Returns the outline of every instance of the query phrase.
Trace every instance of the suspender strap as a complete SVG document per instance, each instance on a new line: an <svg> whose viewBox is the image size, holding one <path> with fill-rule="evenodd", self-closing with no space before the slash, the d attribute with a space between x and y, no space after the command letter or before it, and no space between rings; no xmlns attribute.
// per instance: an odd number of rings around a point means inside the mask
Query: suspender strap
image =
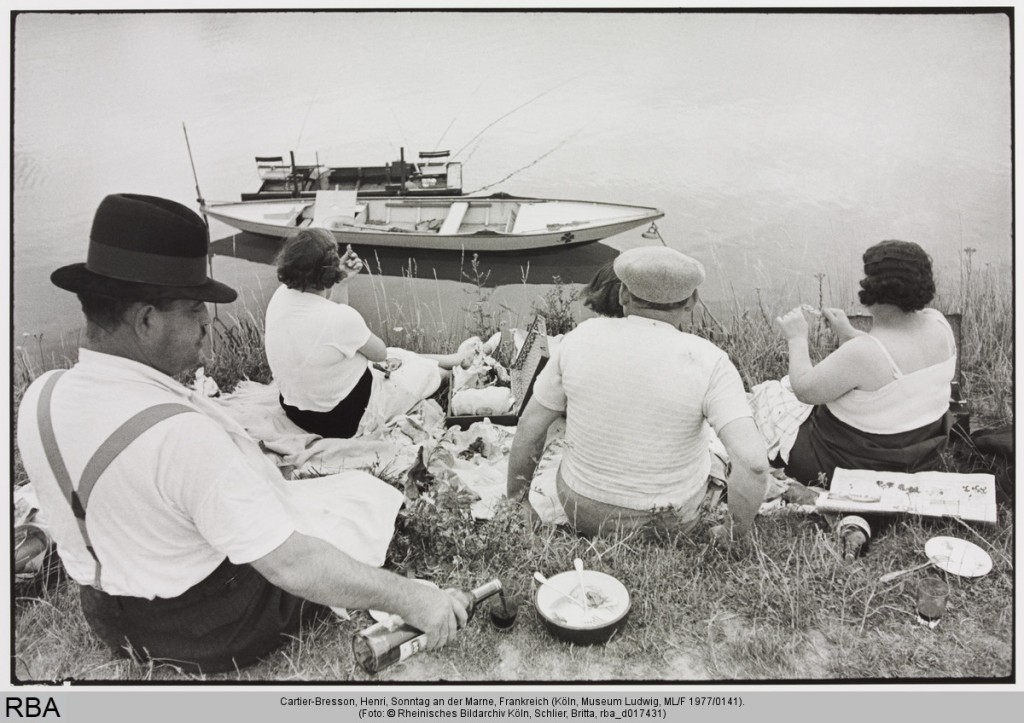
<svg viewBox="0 0 1024 723"><path fill-rule="evenodd" d="M182 413L195 412L195 409L183 404L166 403L144 409L125 422L107 438L87 463L79 482L77 493L84 514L92 490L99 478L113 460L132 442L146 431L159 422Z"/></svg>
<svg viewBox="0 0 1024 723"><path fill-rule="evenodd" d="M156 424L175 415L196 410L184 404L171 403L161 404L142 410L117 428L100 446L92 456L85 467L76 490L72 483L58 446L52 425L51 404L53 389L63 371L58 371L48 378L40 394L37 418L44 450L56 480L76 519L84 544L96 563L94 587L101 590L101 564L90 540L86 525L86 510L89 497L99 478L115 458L136 439Z"/></svg>
<svg viewBox="0 0 1024 723"><path fill-rule="evenodd" d="M73 488L65 465L57 445L50 414L50 408L53 389L59 377L63 375L64 370L60 370L53 373L46 381L39 397L37 412L37 421L44 450L57 482L70 506L74 509L73 494Z"/></svg>

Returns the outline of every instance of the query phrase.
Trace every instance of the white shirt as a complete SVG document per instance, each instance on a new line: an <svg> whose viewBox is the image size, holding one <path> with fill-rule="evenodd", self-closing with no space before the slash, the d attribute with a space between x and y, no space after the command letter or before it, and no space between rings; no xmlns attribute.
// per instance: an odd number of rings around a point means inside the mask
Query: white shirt
<svg viewBox="0 0 1024 723"><path fill-rule="evenodd" d="M132 442L103 472L87 502L87 529L102 566L102 587L107 593L151 599L175 597L207 577L227 556L235 564L251 563L277 548L294 532L294 526L265 474L270 473L249 461L223 425L198 410L194 413L183 413L158 423ZM187 388L153 368L127 359L81 348L78 363L57 381L50 404L54 434L74 487L89 459L112 432L135 414L154 405L171 402L197 407ZM64 567L79 584L94 584L95 562L85 547L72 512L55 479L45 453L36 420L40 390L50 373L41 376L27 389L19 410L17 440L24 466L34 485Z"/></svg>
<svg viewBox="0 0 1024 723"><path fill-rule="evenodd" d="M752 416L739 374L724 352L704 339L680 331L665 322L632 315L622 319L598 318L587 320L565 336L534 384L534 397L549 410L566 412L565 451L560 471L567 485L579 494L601 502L639 510L672 505L686 518L695 518L706 487L710 465L708 422L717 432L734 419Z"/></svg>
<svg viewBox="0 0 1024 723"><path fill-rule="evenodd" d="M359 312L345 304L339 304L316 294L298 291L281 285L273 295L267 307L265 342L269 366L286 403L305 411L326 412L331 410L350 394L367 369L368 360L357 351L370 340L371 332Z"/></svg>

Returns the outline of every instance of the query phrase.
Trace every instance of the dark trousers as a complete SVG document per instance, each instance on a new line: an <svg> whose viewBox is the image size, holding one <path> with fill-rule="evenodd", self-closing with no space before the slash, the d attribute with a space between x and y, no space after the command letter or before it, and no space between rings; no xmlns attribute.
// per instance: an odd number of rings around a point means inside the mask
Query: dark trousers
<svg viewBox="0 0 1024 723"><path fill-rule="evenodd" d="M824 487L828 487L836 467L907 473L940 469L942 464L941 451L945 448L952 425L952 415L948 412L936 422L914 430L893 434L873 434L859 430L837 419L825 405L818 405L801 426L789 455L789 461L785 468L787 475L807 485L821 485L819 474L825 477Z"/></svg>
<svg viewBox="0 0 1024 723"><path fill-rule="evenodd" d="M333 409L327 412L317 412L300 409L284 402L283 396L279 397L280 403L288 418L300 427L308 432L327 438L350 438L355 435L369 402L372 388L372 374L368 367L360 380L347 397Z"/></svg>
<svg viewBox="0 0 1024 723"><path fill-rule="evenodd" d="M253 664L285 642L286 636L297 632L302 622L328 609L299 598L273 585L249 565L235 565L226 560L205 579L175 598L155 598L151 600L126 596L113 596L86 585L80 588L82 609L87 621L97 636L116 652L123 655L130 649L141 658L164 661L192 672L211 673L229 671Z"/></svg>

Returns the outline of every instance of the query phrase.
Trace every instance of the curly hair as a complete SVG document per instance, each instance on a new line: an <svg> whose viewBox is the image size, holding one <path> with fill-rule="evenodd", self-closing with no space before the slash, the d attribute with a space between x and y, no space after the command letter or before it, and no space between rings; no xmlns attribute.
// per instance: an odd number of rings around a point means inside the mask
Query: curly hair
<svg viewBox="0 0 1024 723"><path fill-rule="evenodd" d="M865 277L860 283L859 300L865 306L880 304L892 304L906 312L913 312L924 308L934 297L936 289L932 271L932 259L918 244L899 240L885 240L869 248L863 255Z"/></svg>
<svg viewBox="0 0 1024 723"><path fill-rule="evenodd" d="M277 278L289 288L301 291L320 291L331 288L344 277L340 267L340 257L337 243L334 237L328 230L319 228L307 228L298 231L287 238L276 259Z"/></svg>
<svg viewBox="0 0 1024 723"><path fill-rule="evenodd" d="M622 307L619 301L619 290L621 286L621 282L614 271L613 262L609 262L599 270L581 292L583 304L594 312L603 316L620 318L624 316Z"/></svg>

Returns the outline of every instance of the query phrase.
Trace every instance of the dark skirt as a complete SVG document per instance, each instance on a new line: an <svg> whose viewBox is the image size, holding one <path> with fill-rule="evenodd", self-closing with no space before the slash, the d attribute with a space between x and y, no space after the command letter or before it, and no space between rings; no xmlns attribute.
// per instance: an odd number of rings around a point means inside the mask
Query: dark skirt
<svg viewBox="0 0 1024 723"><path fill-rule="evenodd" d="M864 469L910 473L941 468L941 451L945 448L953 420L949 412L935 422L920 428L896 434L873 434L859 430L837 419L825 405L815 407L800 428L785 468L787 475L807 485L822 485L819 475L824 475L824 486L829 486L835 468Z"/></svg>
<svg viewBox="0 0 1024 723"><path fill-rule="evenodd" d="M296 633L302 621L324 612L326 608L299 598L271 584L250 565L235 565L226 560L205 579L175 598L155 598L151 600L127 596L114 596L87 586L80 587L82 610L89 625L99 638L118 654L125 655L130 650L141 659L167 662L191 672L211 673L230 671L253 664L286 642L288 636Z"/></svg>
<svg viewBox="0 0 1024 723"><path fill-rule="evenodd" d="M372 388L372 374L368 367L360 380L347 397L329 412L318 412L303 410L285 403L282 396L278 399L288 418L305 431L327 438L352 438L358 430L359 424L368 406Z"/></svg>

